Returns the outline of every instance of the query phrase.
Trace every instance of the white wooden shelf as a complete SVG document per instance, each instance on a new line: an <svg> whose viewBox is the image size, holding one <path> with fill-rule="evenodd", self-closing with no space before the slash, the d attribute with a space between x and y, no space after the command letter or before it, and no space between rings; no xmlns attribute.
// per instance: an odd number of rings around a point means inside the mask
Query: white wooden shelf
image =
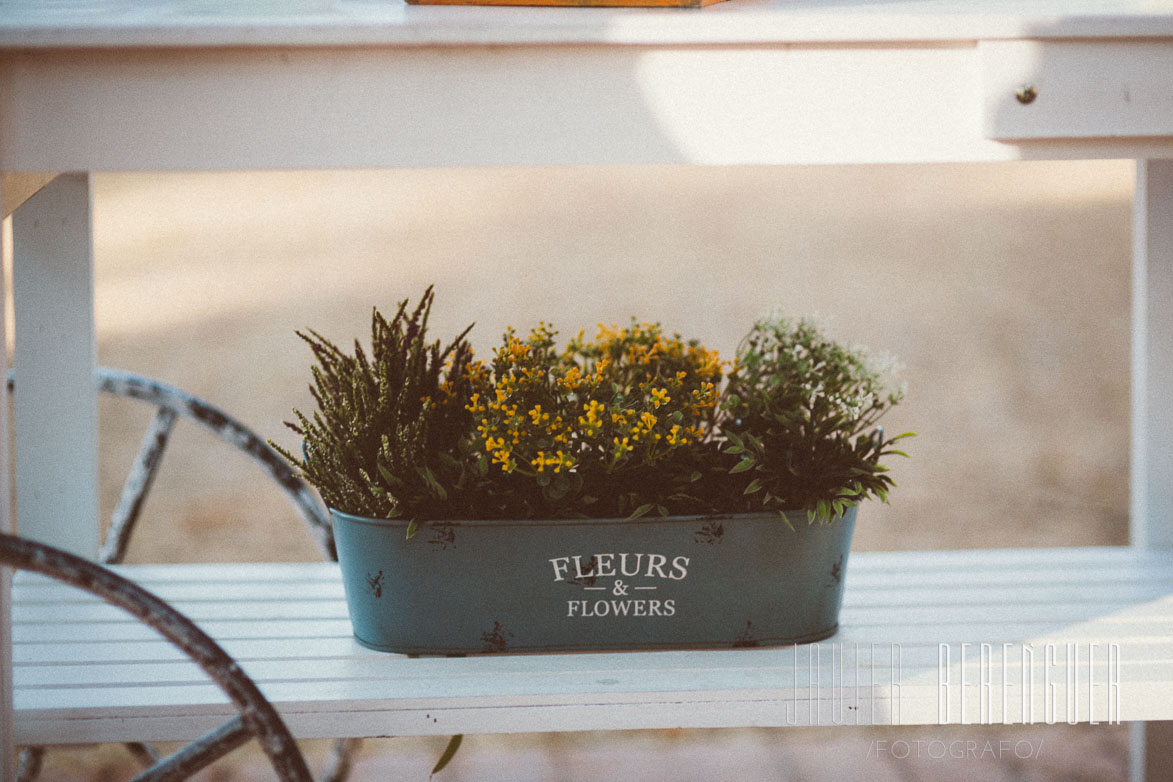
<svg viewBox="0 0 1173 782"><path fill-rule="evenodd" d="M963 688L967 723L1173 719L1173 553L1122 548L875 553L853 554L839 634L809 646L730 650L413 658L367 650L353 641L337 567L332 564L167 565L118 567L190 616L241 662L299 737L357 736L799 724L931 724L960 722ZM220 691L166 642L117 609L38 576L18 576L13 604L16 740L19 744L185 738L215 726L233 712ZM1068 655L1075 652L1077 691L1068 692ZM1034 699L1023 685L1024 649L1034 653L1024 666L1034 679ZM1010 686L1003 695L1003 661ZM942 670L952 679L942 691Z"/></svg>

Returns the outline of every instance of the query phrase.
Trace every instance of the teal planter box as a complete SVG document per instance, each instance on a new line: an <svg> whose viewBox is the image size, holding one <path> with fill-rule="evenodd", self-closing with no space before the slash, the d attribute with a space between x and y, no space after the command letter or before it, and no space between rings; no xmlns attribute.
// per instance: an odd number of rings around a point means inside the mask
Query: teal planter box
<svg viewBox="0 0 1173 782"><path fill-rule="evenodd" d="M713 648L760 646L812 642L836 633L855 514L854 508L832 524L808 524L805 512L788 514L793 530L776 514L656 518L630 520L458 521L425 525L409 540L406 521L368 519L331 511L349 611L358 642L373 649L412 654Z"/></svg>

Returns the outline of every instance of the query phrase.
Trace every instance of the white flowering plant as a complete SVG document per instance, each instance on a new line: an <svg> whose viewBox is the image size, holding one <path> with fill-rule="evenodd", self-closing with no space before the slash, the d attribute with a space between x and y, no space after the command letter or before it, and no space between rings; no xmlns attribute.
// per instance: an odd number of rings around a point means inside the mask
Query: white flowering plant
<svg viewBox="0 0 1173 782"><path fill-rule="evenodd" d="M830 339L813 318L791 319L775 313L757 320L739 346L733 370L728 375L716 426L725 442L723 453L734 462L728 472L749 510L762 508L783 511L805 507L811 520L830 521L870 496L885 501L894 484L881 457L907 454L893 447L896 442L915 435L909 432L885 439L879 419L904 398L904 387L893 382L894 362L884 357L874 357L861 347L846 347Z"/></svg>

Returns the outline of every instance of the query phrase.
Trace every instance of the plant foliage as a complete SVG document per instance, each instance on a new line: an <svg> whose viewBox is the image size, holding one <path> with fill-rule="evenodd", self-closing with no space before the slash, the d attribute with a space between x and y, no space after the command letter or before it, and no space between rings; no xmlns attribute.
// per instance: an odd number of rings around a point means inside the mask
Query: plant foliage
<svg viewBox="0 0 1173 782"><path fill-rule="evenodd" d="M434 293L430 287L413 310L404 300L390 321L373 311L369 357L357 340L350 355L313 331L299 334L314 354L312 393L318 409L308 416L296 410L289 427L304 439L302 457L279 449L321 493L327 505L354 515L413 520L568 518L806 510L812 520L830 521L869 496L884 500L894 484L880 458L904 453L891 446L911 433L885 439L877 420L903 397L903 390L889 388L887 375L862 349L844 347L826 337L811 320L770 316L757 321L740 346L728 378L716 352L647 323L600 327L592 340L580 333L559 349L554 329L543 322L522 339L510 328L487 364L474 358L466 338L471 326L445 346L426 335Z"/></svg>
<svg viewBox="0 0 1173 782"><path fill-rule="evenodd" d="M345 352L314 331L297 332L314 354L312 394L318 408L310 418L295 409L296 422L286 424L303 439L303 459L274 446L302 471L304 477L318 488L328 506L353 514L377 518L407 517L418 520L462 517L470 511L466 504L475 492L475 462L469 465L467 449L471 420L467 407L472 385L472 352L465 338L471 326L442 349L440 341L428 342L427 327L434 294L430 286L415 309L408 312L406 299L389 321L375 309L372 314L370 357L356 340L353 355Z"/></svg>
<svg viewBox="0 0 1173 782"><path fill-rule="evenodd" d="M827 337L812 318L792 319L774 315L758 320L738 348L735 370L729 374L718 425L726 442L724 453L737 458L729 474L740 477L741 493L759 507L781 510L806 509L813 520L829 521L870 496L887 502L887 494L894 484L880 457L907 454L891 447L912 432L885 439L877 421L902 399L903 388L888 388L888 372L862 348L846 348Z"/></svg>

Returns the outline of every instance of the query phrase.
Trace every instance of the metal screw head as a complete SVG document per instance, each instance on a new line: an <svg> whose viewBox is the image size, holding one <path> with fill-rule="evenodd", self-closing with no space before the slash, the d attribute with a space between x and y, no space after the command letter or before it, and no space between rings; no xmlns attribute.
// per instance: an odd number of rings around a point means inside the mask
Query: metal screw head
<svg viewBox="0 0 1173 782"><path fill-rule="evenodd" d="M1026 84L1021 86L1016 92L1016 98L1018 102L1024 105L1032 103L1037 98L1038 92L1034 85L1030 84Z"/></svg>

